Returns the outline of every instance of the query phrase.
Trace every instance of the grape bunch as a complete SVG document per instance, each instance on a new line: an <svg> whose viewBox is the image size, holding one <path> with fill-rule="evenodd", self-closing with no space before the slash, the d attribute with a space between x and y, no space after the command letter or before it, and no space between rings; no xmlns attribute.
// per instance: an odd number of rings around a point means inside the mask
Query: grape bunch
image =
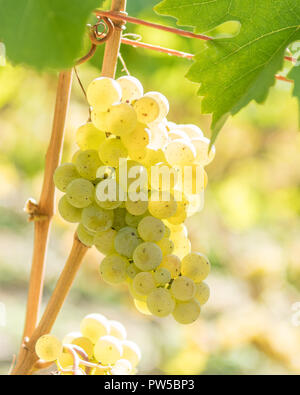
<svg viewBox="0 0 300 395"><path fill-rule="evenodd" d="M137 309L143 313L163 317L172 314L176 321L182 324L190 324L199 318L201 307L209 299L209 288L204 281L209 274L210 264L206 256L191 250L191 245L184 221L202 208L204 190L207 184L207 175L204 169L214 158L215 149L197 126L193 125L179 125L168 121L169 103L165 96L157 92L145 93L139 80L131 76L124 76L116 80L105 77L96 78L87 88L87 98L91 108L91 119L76 131L76 143L80 149L73 155L72 162L60 165L53 176L57 188L66 194L59 200L58 211L67 222L78 223L77 234L80 241L87 246L94 246L105 256L100 265L100 272L104 281L110 284L127 283Z"/></svg>
<svg viewBox="0 0 300 395"><path fill-rule="evenodd" d="M137 372L136 368L141 358L141 353L139 348L136 343L127 339L127 333L125 327L118 321L109 320L104 316L100 314L90 314L81 321L80 328L80 332L73 332L66 335L62 341L49 333L39 338L35 347L37 356L43 361L56 363L58 374L63 375L131 375Z"/></svg>

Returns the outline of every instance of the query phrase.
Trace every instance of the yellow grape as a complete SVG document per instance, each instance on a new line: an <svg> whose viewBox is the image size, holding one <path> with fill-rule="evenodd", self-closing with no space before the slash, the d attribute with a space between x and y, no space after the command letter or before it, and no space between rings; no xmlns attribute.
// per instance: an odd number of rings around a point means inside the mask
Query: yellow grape
<svg viewBox="0 0 300 395"><path fill-rule="evenodd" d="M80 326L80 330L83 336L87 338L94 344L98 341L99 338L108 334L109 332L109 323L107 319L103 315L99 314L90 314L85 317L81 322Z"/></svg>
<svg viewBox="0 0 300 395"><path fill-rule="evenodd" d="M122 358L128 360L131 364L134 369L140 361L141 359L141 352L137 344L132 341L126 340L125 339L122 343L123 353Z"/></svg>
<svg viewBox="0 0 300 395"><path fill-rule="evenodd" d="M194 253L196 252L186 255L182 260L182 274L189 277L198 283L201 282L206 279L210 271L211 267L210 263L207 257L204 255L200 253Z"/></svg>
<svg viewBox="0 0 300 395"><path fill-rule="evenodd" d="M201 310L199 303L195 300L193 299L187 302L177 302L175 308L173 312L173 316L176 321L181 324L190 324L194 322L199 318Z"/></svg>
<svg viewBox="0 0 300 395"><path fill-rule="evenodd" d="M130 133L136 128L137 124L137 116L135 111L130 105L125 103L116 104L109 108L108 114L106 118L107 125L108 131L116 136L120 137L125 136Z"/></svg>
<svg viewBox="0 0 300 395"><path fill-rule="evenodd" d="M112 105L120 101L121 100L122 92L120 85L114 80L110 78L106 77L99 77L92 81L89 85L87 89L87 98L90 105L94 108L100 111L105 111Z"/></svg>
<svg viewBox="0 0 300 395"><path fill-rule="evenodd" d="M204 305L208 300L210 296L210 290L208 286L205 282L201 282L196 284L196 290L195 299L201 304L199 305Z"/></svg>
<svg viewBox="0 0 300 395"><path fill-rule="evenodd" d="M160 107L159 102L155 98L148 96L143 96L143 97L134 102L133 107L136 112L138 121L142 123L147 124L151 123L159 119L160 113Z"/></svg>
<svg viewBox="0 0 300 395"><path fill-rule="evenodd" d="M114 364L116 361L120 359L123 353L122 344L117 338L108 335L103 337L99 338L95 345L94 350L94 355L97 361L102 364L106 365L110 364Z"/></svg>
<svg viewBox="0 0 300 395"><path fill-rule="evenodd" d="M58 359L62 352L62 344L60 340L54 336L49 334L40 337L36 343L35 350L38 357L43 360L49 362L54 361Z"/></svg>
<svg viewBox="0 0 300 395"><path fill-rule="evenodd" d="M106 137L105 133L101 130L97 129L92 122L89 122L79 127L76 133L76 142L80 149L83 150L98 150L100 146L104 141Z"/></svg>

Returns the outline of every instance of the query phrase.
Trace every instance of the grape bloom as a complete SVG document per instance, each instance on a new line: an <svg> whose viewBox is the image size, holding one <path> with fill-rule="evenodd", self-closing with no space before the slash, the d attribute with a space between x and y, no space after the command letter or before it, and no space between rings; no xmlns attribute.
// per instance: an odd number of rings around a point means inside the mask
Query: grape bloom
<svg viewBox="0 0 300 395"><path fill-rule="evenodd" d="M53 176L57 188L65 194L59 201L58 208L60 214L67 222L78 223L77 236L82 243L90 247L95 246L105 256L100 264L100 275L109 284L127 283L136 307L141 313L164 317L171 314L180 324L190 324L200 316L201 307L209 299L209 288L204 281L210 272L210 263L205 255L192 251L184 221L202 209L207 178L204 167L214 159L215 149L197 126L189 124L181 125L168 121L169 103L166 97L158 92L145 93L142 84L136 78L124 76L116 80L105 77L94 79L87 89L87 96L91 109L91 120L77 129L76 140L79 150L74 154L71 162L60 165ZM128 364L124 362L119 344L103 329L102 340L97 342L98 329L83 325L83 333L95 344L94 353L97 358L105 354L103 361L115 364L126 371Z"/></svg>

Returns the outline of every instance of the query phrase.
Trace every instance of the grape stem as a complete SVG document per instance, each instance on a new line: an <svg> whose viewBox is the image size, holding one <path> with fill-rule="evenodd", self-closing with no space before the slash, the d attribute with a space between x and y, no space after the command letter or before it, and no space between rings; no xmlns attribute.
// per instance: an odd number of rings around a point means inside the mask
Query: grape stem
<svg viewBox="0 0 300 395"><path fill-rule="evenodd" d="M54 210L54 205L55 189L53 181L53 174L60 161L63 143L66 116L68 108L72 81L72 70L60 72L58 83L55 109L51 139L46 156L46 161L43 185L39 203L35 206L35 210L32 211L33 204L27 203L27 212L29 213L30 219L34 221L34 247L28 295L27 308L23 338L31 336L37 324L40 307L41 303L44 279L45 262L49 232Z"/></svg>
<svg viewBox="0 0 300 395"><path fill-rule="evenodd" d="M26 339L22 346L16 367L12 370L12 375L28 375L38 360L38 358L35 352L35 344L40 337L51 332L53 326L61 309L68 294L85 255L88 250L88 248L79 241L75 234L73 245L70 254L52 295L50 299L40 322L29 339Z"/></svg>

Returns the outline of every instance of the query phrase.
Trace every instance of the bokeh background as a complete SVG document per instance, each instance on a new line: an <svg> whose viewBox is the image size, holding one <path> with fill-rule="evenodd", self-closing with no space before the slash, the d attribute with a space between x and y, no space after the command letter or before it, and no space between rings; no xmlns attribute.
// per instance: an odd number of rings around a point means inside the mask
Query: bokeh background
<svg viewBox="0 0 300 395"><path fill-rule="evenodd" d="M130 337L140 345L144 356L139 371L144 374L300 374L300 315L295 304L300 301L300 136L298 132L297 105L291 94L292 84L277 82L264 105L251 104L226 124L216 144L217 152L215 161L207 168L209 179L204 210L187 222L193 249L207 253L212 263L212 273L208 280L212 295L197 323L185 327L177 325L172 318L157 319L142 315L134 308L126 288L107 286L97 273L101 257L94 248L89 251L79 275L56 324L52 333L62 337L70 331L77 330L80 320L88 313L99 312L125 323ZM22 207L29 197L39 198L43 176L44 158L51 130L57 78L55 73L39 73L24 67L7 65L0 68L0 306L6 308L6 324L0 327L0 374L6 374L19 345L24 321L25 305L32 252L33 226L28 221ZM184 78L191 61L139 49L122 46L121 53L131 74L139 78L147 90L159 90L169 98L171 106L169 119L181 123L196 123L209 136L210 116L201 116L201 99L196 96L197 86ZM55 215L48 253L44 304L48 299L70 250L74 228ZM75 150L74 135L77 127L86 121L88 113L87 104L78 84L74 78L71 104L68 117L63 159L68 161ZM203 43L158 31L128 25L127 33L140 34L144 41L193 53L199 50ZM131 15L167 24L174 24L173 19L158 17L151 8L158 1L129 0L128 10ZM101 47L93 61L77 68L84 86L99 74L103 50ZM118 75L124 74L120 65Z"/></svg>

